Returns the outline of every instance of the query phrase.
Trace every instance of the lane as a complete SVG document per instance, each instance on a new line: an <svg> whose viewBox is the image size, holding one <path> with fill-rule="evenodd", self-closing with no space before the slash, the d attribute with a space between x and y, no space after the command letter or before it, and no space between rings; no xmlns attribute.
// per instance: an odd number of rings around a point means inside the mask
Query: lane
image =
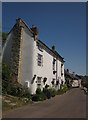
<svg viewBox="0 0 88 120"><path fill-rule="evenodd" d="M84 91L80 90L79 88L75 88L75 89L70 90L66 93L62 95L58 95L53 98L52 98L48 100L30 105L24 106L20 108L13 110L4 114L3 112L3 117L10 118L86 118L86 94L85 96Z"/></svg>

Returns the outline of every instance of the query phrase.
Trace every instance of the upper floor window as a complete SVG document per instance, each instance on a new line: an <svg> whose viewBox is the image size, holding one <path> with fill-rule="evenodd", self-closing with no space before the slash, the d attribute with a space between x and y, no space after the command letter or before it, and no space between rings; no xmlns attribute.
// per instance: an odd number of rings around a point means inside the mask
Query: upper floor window
<svg viewBox="0 0 88 120"><path fill-rule="evenodd" d="M37 62L38 66L43 66L43 55L42 55L38 53L38 58Z"/></svg>
<svg viewBox="0 0 88 120"><path fill-rule="evenodd" d="M63 77L63 64L61 62L61 74Z"/></svg>
<svg viewBox="0 0 88 120"><path fill-rule="evenodd" d="M56 61L53 57L53 70L55 70L55 61Z"/></svg>

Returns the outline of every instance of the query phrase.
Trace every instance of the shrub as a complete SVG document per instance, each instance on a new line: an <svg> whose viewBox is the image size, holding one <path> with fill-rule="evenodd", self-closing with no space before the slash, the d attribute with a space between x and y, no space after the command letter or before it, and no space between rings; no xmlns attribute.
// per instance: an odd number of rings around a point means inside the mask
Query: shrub
<svg viewBox="0 0 88 120"><path fill-rule="evenodd" d="M57 91L53 88L48 88L50 89L44 88L43 91L44 95L45 94L48 99L55 96L57 93Z"/></svg>
<svg viewBox="0 0 88 120"><path fill-rule="evenodd" d="M34 96L33 94L32 101L42 101L46 99L46 97L44 93L43 94L43 90L42 92L40 88L37 88L36 93Z"/></svg>
<svg viewBox="0 0 88 120"><path fill-rule="evenodd" d="M49 90L52 98L53 97L57 94L57 92L54 88L50 88Z"/></svg>
<svg viewBox="0 0 88 120"><path fill-rule="evenodd" d="M66 92L68 89L67 85L65 83L64 85L62 84L61 83L60 90L59 89L57 93L60 94L62 94Z"/></svg>
<svg viewBox="0 0 88 120"><path fill-rule="evenodd" d="M42 92L40 88L37 88L36 93L37 94L41 94L41 92Z"/></svg>
<svg viewBox="0 0 88 120"><path fill-rule="evenodd" d="M51 96L49 89L45 88L44 87L43 92L48 99L52 97Z"/></svg>

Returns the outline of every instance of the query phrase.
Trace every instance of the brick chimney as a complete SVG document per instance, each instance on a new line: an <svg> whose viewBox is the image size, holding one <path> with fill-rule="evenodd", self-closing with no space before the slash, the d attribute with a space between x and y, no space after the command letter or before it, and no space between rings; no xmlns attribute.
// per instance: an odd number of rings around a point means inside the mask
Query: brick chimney
<svg viewBox="0 0 88 120"><path fill-rule="evenodd" d="M34 35L34 39L37 40L38 38L38 28L34 25L33 24L31 30L33 31Z"/></svg>

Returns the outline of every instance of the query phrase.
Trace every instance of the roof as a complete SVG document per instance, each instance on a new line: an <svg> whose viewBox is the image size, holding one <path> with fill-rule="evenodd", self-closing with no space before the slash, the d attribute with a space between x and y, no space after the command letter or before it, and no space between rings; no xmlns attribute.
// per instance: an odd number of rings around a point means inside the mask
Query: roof
<svg viewBox="0 0 88 120"><path fill-rule="evenodd" d="M67 70L65 70L65 76L67 76L74 80L79 80L80 78L80 76L76 75L78 74L74 75L71 73L67 72Z"/></svg>
<svg viewBox="0 0 88 120"><path fill-rule="evenodd" d="M40 40L37 41L42 44L44 46L49 50L62 61L65 62L63 57L60 56L57 51L54 51L47 46L47 45Z"/></svg>
<svg viewBox="0 0 88 120"><path fill-rule="evenodd" d="M21 26L24 25L25 25L30 32L34 35L35 35L34 31L30 28L28 26L21 18L17 18L19 19L16 19L16 23L13 27L8 34L10 34L12 30L13 30L17 23L18 21L20 25L20 21L21 22ZM57 51L54 51L51 49L44 43L40 40L37 41L42 44L44 46L49 50L56 56L63 62L65 62L63 59L65 58L61 57Z"/></svg>

